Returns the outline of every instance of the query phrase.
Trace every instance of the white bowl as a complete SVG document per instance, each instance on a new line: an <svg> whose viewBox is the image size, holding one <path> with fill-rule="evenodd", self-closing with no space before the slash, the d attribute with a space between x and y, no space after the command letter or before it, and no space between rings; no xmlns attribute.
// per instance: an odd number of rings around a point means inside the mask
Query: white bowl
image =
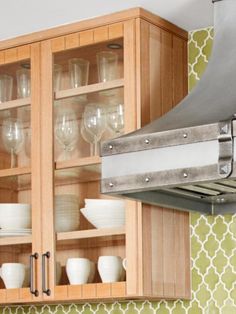
<svg viewBox="0 0 236 314"><path fill-rule="evenodd" d="M31 208L30 204L5 203L3 204L4 203L0 204L0 228L4 230L9 229L30 229L31 227Z"/></svg>
<svg viewBox="0 0 236 314"><path fill-rule="evenodd" d="M111 208L106 208L101 210L96 208L88 207L87 207L80 209L80 210L85 217L91 224L97 228L110 228L121 227L125 225L125 209L118 209L110 207Z"/></svg>
<svg viewBox="0 0 236 314"><path fill-rule="evenodd" d="M110 207L120 209L124 209L125 207L125 202L124 200L120 200L102 199L85 199L85 207L99 208Z"/></svg>

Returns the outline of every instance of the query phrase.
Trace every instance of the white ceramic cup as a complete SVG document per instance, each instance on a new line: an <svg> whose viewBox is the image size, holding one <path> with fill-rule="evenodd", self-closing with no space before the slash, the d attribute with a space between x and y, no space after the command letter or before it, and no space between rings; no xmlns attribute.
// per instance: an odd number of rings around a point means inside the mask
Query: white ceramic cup
<svg viewBox="0 0 236 314"><path fill-rule="evenodd" d="M91 263L89 259L83 258L70 258L67 260L66 267L66 271L69 281L71 285L83 284L87 283L89 278L91 266Z"/></svg>
<svg viewBox="0 0 236 314"><path fill-rule="evenodd" d="M117 256L100 256L98 260L98 270L103 283L107 283L116 282L120 280L121 279L123 266L122 265L122 261L121 257Z"/></svg>
<svg viewBox="0 0 236 314"><path fill-rule="evenodd" d="M25 265L20 263L4 263L0 269L0 275L3 280L4 283L6 288L9 289L18 288L22 288L25 277Z"/></svg>

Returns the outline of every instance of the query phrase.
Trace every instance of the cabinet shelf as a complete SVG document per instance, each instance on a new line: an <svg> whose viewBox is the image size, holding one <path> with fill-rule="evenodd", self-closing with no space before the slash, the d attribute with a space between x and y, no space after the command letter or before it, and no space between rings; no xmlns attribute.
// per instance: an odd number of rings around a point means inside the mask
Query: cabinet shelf
<svg viewBox="0 0 236 314"><path fill-rule="evenodd" d="M9 101L7 102L1 103L0 110L7 110L21 107L30 105L31 101L31 98L29 97L25 98L23 98Z"/></svg>
<svg viewBox="0 0 236 314"><path fill-rule="evenodd" d="M68 169L70 168L79 167L96 165L100 165L101 163L101 158L98 156L93 156L89 157L80 158L73 160L69 160L56 162L56 170Z"/></svg>
<svg viewBox="0 0 236 314"><path fill-rule="evenodd" d="M106 82L98 83L71 89L63 90L59 91L55 93L55 99L58 100L68 98L70 97L84 95L102 91L109 90L122 87L124 86L124 79L119 79L115 80Z"/></svg>
<svg viewBox="0 0 236 314"><path fill-rule="evenodd" d="M26 236L7 237L1 237L0 240L0 246L16 245L25 244L31 244L32 242L32 236L30 235L28 235Z"/></svg>
<svg viewBox="0 0 236 314"><path fill-rule="evenodd" d="M57 162L56 161L55 168L56 169L55 176L55 185L61 185L72 184L80 182L88 182L100 179L101 167L101 158L98 156L91 156L93 157L77 158L79 159Z"/></svg>
<svg viewBox="0 0 236 314"><path fill-rule="evenodd" d="M95 229L85 230L69 232L63 232L57 233L57 240L60 241L66 240L85 239L103 237L109 236L124 235L125 233L125 227L121 227L117 228L111 228Z"/></svg>
<svg viewBox="0 0 236 314"><path fill-rule="evenodd" d="M31 168L29 167L16 167L18 168L1 169L0 172L0 178L14 176L24 175L27 174L31 174Z"/></svg>

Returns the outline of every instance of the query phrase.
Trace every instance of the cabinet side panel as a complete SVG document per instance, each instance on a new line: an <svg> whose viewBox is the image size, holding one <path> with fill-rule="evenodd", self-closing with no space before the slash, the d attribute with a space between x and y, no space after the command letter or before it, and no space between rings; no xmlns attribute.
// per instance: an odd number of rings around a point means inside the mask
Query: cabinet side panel
<svg viewBox="0 0 236 314"><path fill-rule="evenodd" d="M141 19L137 19L137 43L136 47L137 63L137 108L140 112L140 126L143 126L152 121L158 118L173 108L187 93L187 41L171 33ZM190 266L188 213L183 213L169 209L154 207L156 206L142 205L142 228L140 228L142 240L142 259L141 259L143 270L143 291L144 295L160 298L162 297L173 298L189 298L190 292ZM146 270L151 268L151 281L150 274Z"/></svg>

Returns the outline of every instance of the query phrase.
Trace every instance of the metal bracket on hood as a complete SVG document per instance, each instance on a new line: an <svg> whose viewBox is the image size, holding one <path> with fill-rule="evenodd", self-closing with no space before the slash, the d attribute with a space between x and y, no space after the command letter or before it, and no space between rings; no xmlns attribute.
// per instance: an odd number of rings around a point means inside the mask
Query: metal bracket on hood
<svg viewBox="0 0 236 314"><path fill-rule="evenodd" d="M232 172L233 168L233 156L234 152L233 145L233 127L232 120L229 120L225 121L219 122L219 134L218 138L219 146L219 154L218 167L218 171L219 175L223 178L226 178L230 176Z"/></svg>

